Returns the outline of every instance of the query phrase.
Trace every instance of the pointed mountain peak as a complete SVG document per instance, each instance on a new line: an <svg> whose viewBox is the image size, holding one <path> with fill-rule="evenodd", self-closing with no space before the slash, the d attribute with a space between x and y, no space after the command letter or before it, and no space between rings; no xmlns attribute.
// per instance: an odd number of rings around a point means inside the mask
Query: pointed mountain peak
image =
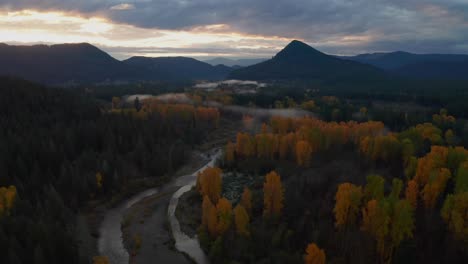
<svg viewBox="0 0 468 264"><path fill-rule="evenodd" d="M323 53L317 50L303 42L296 40L294 40L291 42L282 50L274 57L278 59L293 58L298 58L296 59L302 58L319 57L326 56L328 56Z"/></svg>

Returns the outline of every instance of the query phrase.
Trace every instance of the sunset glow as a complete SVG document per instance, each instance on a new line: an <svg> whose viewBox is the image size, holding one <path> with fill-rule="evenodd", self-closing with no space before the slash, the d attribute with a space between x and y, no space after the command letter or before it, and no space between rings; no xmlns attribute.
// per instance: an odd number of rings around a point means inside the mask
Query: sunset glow
<svg viewBox="0 0 468 264"><path fill-rule="evenodd" d="M126 58L134 55L149 56L193 56L197 57L212 56L234 56L228 49L235 49L240 51L241 56L247 57L252 56L270 56L291 40L285 38L250 35L233 32L228 25L222 24L195 27L187 30L165 30L141 28L126 24L121 24L99 17L85 17L70 13L60 12L42 12L31 10L14 12L0 12L0 42L19 44L28 44L43 43L47 44L88 42L101 47L110 49L110 53L119 58ZM207 53L201 50L214 47L214 52ZM133 51L124 51L123 48L131 49Z"/></svg>

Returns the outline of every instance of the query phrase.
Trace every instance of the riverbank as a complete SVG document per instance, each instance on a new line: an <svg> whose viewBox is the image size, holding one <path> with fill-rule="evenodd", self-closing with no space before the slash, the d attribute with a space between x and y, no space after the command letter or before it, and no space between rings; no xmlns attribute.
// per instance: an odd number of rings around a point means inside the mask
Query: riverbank
<svg viewBox="0 0 468 264"><path fill-rule="evenodd" d="M186 166L177 171L173 177L174 181L162 187L156 194L146 197L133 205L124 212L122 223L123 243L127 252L130 252L130 263L154 263L155 258L161 263L170 263L179 264L191 263L191 260L176 250L174 246L174 242L169 223L167 219L167 207L174 192L178 189L180 184L184 184L181 180L186 175L192 173L207 163L208 159L202 154L198 152L194 152Z"/></svg>

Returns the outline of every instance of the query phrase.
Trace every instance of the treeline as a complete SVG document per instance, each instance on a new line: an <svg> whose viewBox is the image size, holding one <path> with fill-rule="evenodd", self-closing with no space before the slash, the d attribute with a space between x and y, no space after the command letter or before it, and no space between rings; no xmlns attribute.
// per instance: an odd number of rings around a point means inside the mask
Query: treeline
<svg viewBox="0 0 468 264"><path fill-rule="evenodd" d="M213 168L209 167L198 174L196 188L202 201L202 209L201 224L198 230L199 239L204 250L208 252L211 260L216 263L222 263L227 262L231 259L244 262L253 262L255 258L249 251L249 247L254 242L261 238L262 234L251 228L251 222L265 221L271 224L277 223L282 213L284 198L284 191L280 175L273 171L266 174L263 186L263 204L261 218L257 213L253 211L252 202L252 194L248 186L244 186L240 201L239 200L233 210L232 202L222 196L222 170L218 168Z"/></svg>
<svg viewBox="0 0 468 264"><path fill-rule="evenodd" d="M89 199L109 197L115 194L127 191L136 181L161 182L167 174L181 165L186 158L190 145L200 141L206 132L208 127L213 128L215 122L205 116L206 122L193 122L188 126L183 119L176 119L156 113L146 113L144 119L138 118L130 113L110 113L108 107L97 103L93 100L72 91L46 88L24 81L6 78L2 78L0 93L0 171L0 186L16 186L14 203L1 201L5 213L5 203L8 213L0 216L0 253L7 263L87 263L89 259L80 259L74 235L75 214ZM177 112L182 110L177 108L171 108L176 116L185 116ZM139 105L134 112L141 110Z"/></svg>
<svg viewBox="0 0 468 264"><path fill-rule="evenodd" d="M336 82L305 81L287 82L278 82L271 84L267 87L262 89L256 94L239 94L233 95L233 100L235 104L247 105L251 102L258 106L265 107L273 107L276 101L280 101L287 97L290 97L299 103L315 97L328 96L332 95L342 99L352 99L371 103L380 100L391 102L412 102L433 108L446 108L455 115L461 118L467 118L468 109L465 103L468 94L465 88L468 81L436 80L427 81L421 80L412 80L390 79L384 82L355 82L357 83L349 82L344 83Z"/></svg>
<svg viewBox="0 0 468 264"><path fill-rule="evenodd" d="M166 93L170 93L183 92L185 87L191 87L193 83L189 82L139 82L141 83L121 84L114 84L90 85L75 87L73 89L84 95L85 95L107 101L111 101L112 97L122 97L127 95L140 94L145 94L156 95Z"/></svg>

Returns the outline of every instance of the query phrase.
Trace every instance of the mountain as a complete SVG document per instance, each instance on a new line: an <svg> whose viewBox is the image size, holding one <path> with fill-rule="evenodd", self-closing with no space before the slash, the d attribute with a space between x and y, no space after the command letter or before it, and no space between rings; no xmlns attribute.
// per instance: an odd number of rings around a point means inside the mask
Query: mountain
<svg viewBox="0 0 468 264"><path fill-rule="evenodd" d="M361 54L356 56L340 57L341 58L368 64L378 67L385 70L390 73L408 78L425 79L468 79L468 55L444 54L415 54L399 51L397 52L383 53Z"/></svg>
<svg viewBox="0 0 468 264"><path fill-rule="evenodd" d="M16 76L25 79L46 84L71 84L96 83L108 81L115 82L121 81L126 82L160 80L217 80L224 79L233 69L224 65L214 66L191 58L179 57L166 57L156 58L134 57L124 61L118 61L105 52L90 44L81 43L79 44L41 45L27 46L16 46L4 44L0 44L0 75Z"/></svg>
<svg viewBox="0 0 468 264"><path fill-rule="evenodd" d="M135 80L144 78L144 74L120 62L101 50L87 43L79 44L65 44L55 45L13 46L4 44L0 44L0 74L16 76L26 79L43 83L56 84L70 82L100 82L108 80Z"/></svg>
<svg viewBox="0 0 468 264"><path fill-rule="evenodd" d="M233 71L228 78L247 80L324 80L329 81L364 80L377 79L385 77L383 71L372 66L349 60L340 59L323 53L300 41L294 40L275 56L271 59L261 63Z"/></svg>
<svg viewBox="0 0 468 264"><path fill-rule="evenodd" d="M268 60L263 58L247 59L231 59L219 57L204 61L214 66L219 65L223 65L231 67L235 66L239 66L244 67L253 65Z"/></svg>
<svg viewBox="0 0 468 264"><path fill-rule="evenodd" d="M225 78L232 70L232 68L223 65L213 66L205 62L202 62L192 58L182 57L155 57L157 58L141 57L137 56L125 60L124 63L128 66L141 69L156 76L160 76L164 79L171 80L181 79L188 80L220 80Z"/></svg>

